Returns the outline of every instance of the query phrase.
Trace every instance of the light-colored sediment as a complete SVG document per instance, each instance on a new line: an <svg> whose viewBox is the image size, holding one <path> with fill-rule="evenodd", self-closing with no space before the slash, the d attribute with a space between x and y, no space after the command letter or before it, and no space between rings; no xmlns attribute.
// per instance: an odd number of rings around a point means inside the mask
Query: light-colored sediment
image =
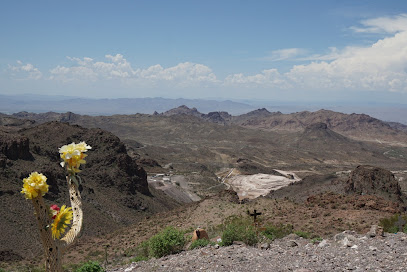
<svg viewBox="0 0 407 272"><path fill-rule="evenodd" d="M286 171L279 170L275 170L284 175L284 176L273 175L267 174L243 175L238 175L228 178L225 182L230 185L233 189L238 195L240 199L246 199L244 198L253 199L262 196L267 195L270 191L279 189L297 181L301 180L295 173Z"/></svg>

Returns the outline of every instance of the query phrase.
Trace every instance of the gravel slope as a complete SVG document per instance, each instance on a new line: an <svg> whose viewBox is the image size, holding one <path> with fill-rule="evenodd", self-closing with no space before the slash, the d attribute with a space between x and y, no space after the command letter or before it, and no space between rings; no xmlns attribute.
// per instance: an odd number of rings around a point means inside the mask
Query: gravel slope
<svg viewBox="0 0 407 272"><path fill-rule="evenodd" d="M370 237L370 235L360 235L347 231L336 235L333 239L325 240L318 244L313 244L308 240L294 235L275 241L271 245L263 244L256 248L238 244L227 247L216 248L212 246L190 251L185 251L178 254L131 264L125 267L109 270L111 272L161 271L294 271L298 272L321 271L407 271L407 235L402 233L394 234L385 234L385 236Z"/></svg>

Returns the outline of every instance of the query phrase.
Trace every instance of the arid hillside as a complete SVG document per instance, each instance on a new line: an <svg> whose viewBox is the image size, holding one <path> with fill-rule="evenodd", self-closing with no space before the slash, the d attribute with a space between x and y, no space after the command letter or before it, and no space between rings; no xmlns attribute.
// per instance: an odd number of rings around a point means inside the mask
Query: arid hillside
<svg viewBox="0 0 407 272"><path fill-rule="evenodd" d="M180 205L162 193L148 187L145 171L127 154L125 146L116 136L100 129L88 129L75 125L57 122L51 122L13 132L0 131L0 198L1 202L0 217L0 230L2 234L0 238L0 258L16 259L31 258L41 252L41 246L38 239L33 239L37 232L36 224L31 203L20 192L23 184L22 179L26 177L32 172L37 171L44 174L50 187L49 193L45 195L47 203L60 205L70 204L64 169L59 165L60 161L58 150L60 146L74 142L86 141L92 148L81 173L82 183L80 188L83 200L83 208L86 215L84 220L83 237L95 236L110 233L117 229L137 222L146 216L161 211L165 211Z"/></svg>
<svg viewBox="0 0 407 272"><path fill-rule="evenodd" d="M163 166L170 164L177 170L187 172L208 170L213 173L224 167L236 167L238 159L248 159L260 166L288 170L306 170L327 172L331 171L348 170L360 164L371 164L394 170L404 169L407 158L407 133L392 127L386 123L368 116L355 114L350 115L328 111L306 112L291 114L272 113L262 109L238 116L232 116L224 112L203 114L183 106L161 114L147 115L143 114L104 116L86 116L69 113L60 114L54 113L37 114L23 113L15 114L14 116L42 122L54 120L76 124L86 127L95 127L105 129L120 137L139 157L154 160Z"/></svg>
<svg viewBox="0 0 407 272"><path fill-rule="evenodd" d="M264 130L294 132L303 131L309 126L316 123L322 123L326 124L328 128L338 133L360 140L383 141L395 144L405 145L407 134L399 132L405 132L405 125L393 122L389 123L369 116L365 114L346 114L323 109L313 112L305 111L288 114L284 114L280 112L270 112L266 109L260 109L244 114L236 116L232 116L225 112L213 112L206 114L201 114L195 109L190 109L184 105L180 107L163 113L166 116L183 114L197 116L208 121L228 125L234 124L244 127Z"/></svg>
<svg viewBox="0 0 407 272"><path fill-rule="evenodd" d="M321 111L314 113L305 112L294 115L285 115L258 110L243 116L232 116L225 112L201 114L194 109L182 107L163 114L146 114L101 116L89 116L70 113L50 113L40 114L24 113L0 116L0 158L1 200L6 208L1 210L2 222L1 229L6 235L1 242L3 259L19 260L28 256L34 257L40 246L38 241L32 242L27 238L36 232L31 207L19 192L23 178L33 171L43 172L48 177L51 189L46 201L61 204L68 202L64 183L64 171L59 165L58 147L71 142L85 141L93 147L84 166L82 190L85 212L84 237L75 248L76 252L103 252L106 243L115 248L115 255L120 262L129 249L169 224L184 229L200 226L214 230L211 235L218 235L215 230L228 216L247 214L248 209L262 210L264 222L291 224L298 229L325 236L349 228L363 232L382 218L405 210L407 147L398 141L406 136L405 132L376 119L361 115L349 115L337 114L327 119L331 112ZM298 176L301 180L257 199L240 201L234 192L223 192L228 183L223 178L234 169L241 174L267 173L275 175L281 171L288 171ZM159 187L161 181L153 181L157 173L180 177L182 184L174 181L173 186L186 187L201 201L183 205L147 184L147 176ZM274 116L292 121L271 129L257 123ZM66 258L81 261L91 255L73 253ZM375 180L381 180L380 186L369 184ZM373 165L370 167L356 168L360 165ZM388 182L393 184L391 188L383 185ZM380 189L377 193L368 186ZM378 140L372 141L372 134ZM359 172L354 169L366 169ZM392 170L397 176L386 170ZM113 232L124 227L120 232Z"/></svg>

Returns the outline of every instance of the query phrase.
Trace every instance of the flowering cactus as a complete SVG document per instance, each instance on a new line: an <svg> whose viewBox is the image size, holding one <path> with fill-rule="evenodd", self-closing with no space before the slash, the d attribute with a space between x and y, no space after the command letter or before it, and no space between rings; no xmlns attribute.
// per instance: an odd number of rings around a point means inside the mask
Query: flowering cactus
<svg viewBox="0 0 407 272"><path fill-rule="evenodd" d="M47 178L43 174L36 172L31 173L27 178L23 179L23 187L21 193L24 194L26 199L31 199L33 204L40 234L46 257L46 263L45 265L46 271L57 272L62 272L62 255L67 248L73 243L75 239L80 233L83 220L83 216L81 198L78 188L80 178L76 174L80 172L79 168L81 164L87 163L84 159L87 155L83 153L92 148L84 142L77 144L73 143L69 145L62 146L59 150L62 159L61 166L66 168L68 174L66 178L69 187L70 199L72 207L67 207L64 205L60 208L56 205L47 206L44 201L43 196L48 192L49 186L46 182ZM65 233L66 230L73 220L71 228Z"/></svg>

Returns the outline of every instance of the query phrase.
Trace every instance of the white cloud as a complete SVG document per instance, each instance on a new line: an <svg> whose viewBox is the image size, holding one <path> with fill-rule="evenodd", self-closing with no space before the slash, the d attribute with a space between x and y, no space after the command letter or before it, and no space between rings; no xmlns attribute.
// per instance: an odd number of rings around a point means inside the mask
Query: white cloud
<svg viewBox="0 0 407 272"><path fill-rule="evenodd" d="M401 14L396 16L388 17L381 17L364 20L361 21L362 26L355 26L351 27L352 30L359 33L395 33L400 32L407 31L407 14Z"/></svg>
<svg viewBox="0 0 407 272"><path fill-rule="evenodd" d="M234 86L238 85L248 87L257 87L272 86L278 88L289 88L290 86L287 80L279 73L277 69L269 69L267 70L263 70L261 74L258 74L250 76L246 76L241 73L239 74L235 74L227 76L224 81L224 86Z"/></svg>
<svg viewBox="0 0 407 272"><path fill-rule="evenodd" d="M9 65L8 67L8 71L10 72L12 77L16 79L31 79L38 80L42 78L42 72L37 68L33 65L29 63L24 64L22 61L18 60L16 66Z"/></svg>
<svg viewBox="0 0 407 272"><path fill-rule="evenodd" d="M217 80L215 75L210 68L204 65L187 62L183 63L179 63L178 65L164 69L161 65L155 65L143 70L137 70L135 74L141 79L152 79L162 81L168 81L176 83L180 85L187 85L195 83L205 82L212 83L216 83Z"/></svg>
<svg viewBox="0 0 407 272"><path fill-rule="evenodd" d="M337 59L340 55L340 54L339 50L335 47L329 47L329 52L324 54L315 54L304 57L298 58L295 60L304 61L328 61Z"/></svg>
<svg viewBox="0 0 407 272"><path fill-rule="evenodd" d="M266 56L262 58L261 59L261 60L274 61L279 61L284 60L293 59L293 58L306 53L306 51L305 49L297 48L288 48L284 49L281 49L272 51Z"/></svg>
<svg viewBox="0 0 407 272"><path fill-rule="evenodd" d="M20 61L14 66L9 65L8 71L17 79L23 78L36 79L47 78L51 84L56 81L66 82L98 82L100 86L118 86L118 81L124 88L138 89L145 88L150 90L154 88L165 90L173 88L183 88L194 87L220 90L224 87L235 89L239 88L244 92L251 89L314 91L332 90L341 91L387 91L407 93L407 14L402 14L394 17L383 17L361 21L360 25L351 29L359 35L366 33L387 33L385 37L365 47L351 46L340 49L333 47L327 49L325 53L303 56L307 53L304 49L296 48L289 48L272 51L268 57L269 61L288 60L297 60L304 64L292 66L288 71L283 73L275 68L265 69L259 73L250 75L239 73L228 75L222 80L217 79L215 73L206 65L189 62L179 63L170 67L164 67L158 64L145 68L133 68L129 61L121 54L111 55L105 55L105 59L100 61L87 57L80 58L67 57L73 64L69 66L57 66L49 71L49 76L45 76L32 64L25 64Z"/></svg>
<svg viewBox="0 0 407 272"><path fill-rule="evenodd" d="M86 57L82 58L82 59L74 57L66 57L70 60L77 64L70 67L58 66L50 70L51 75L50 79L63 81L64 82L80 80L86 80L95 81L103 79L107 79L128 78L134 75L135 73L130 64L120 53L114 56L110 55L107 55L104 57L112 62L95 62L92 58Z"/></svg>
<svg viewBox="0 0 407 272"><path fill-rule="evenodd" d="M187 87L195 84L208 83L215 83L217 80L215 75L210 68L204 65L187 62L179 64L173 67L165 68L158 64L147 68L134 70L129 62L120 54L115 55L104 55L108 61L95 61L91 58L85 57L83 58L67 57L76 64L70 67L58 66L50 70L51 75L50 79L64 81L62 82L81 80L88 80L93 81L111 79L129 80L131 82L144 85L151 84L159 84L163 82L182 87Z"/></svg>
<svg viewBox="0 0 407 272"><path fill-rule="evenodd" d="M225 81L225 85L242 85L250 87L251 83L264 88L290 88L306 90L371 90L400 92L407 93L407 15L400 15L393 17L384 17L362 21L362 23L365 27L365 32L382 31L393 33L391 36L381 39L370 46L366 47L347 47L342 50L333 47L328 54L313 55L300 59L303 60L312 60L310 64L297 65L293 66L289 71L283 74L279 74L276 70L268 75L264 72L272 70L266 70L261 73L254 75L235 74L227 77ZM358 32L363 32L359 28Z"/></svg>

